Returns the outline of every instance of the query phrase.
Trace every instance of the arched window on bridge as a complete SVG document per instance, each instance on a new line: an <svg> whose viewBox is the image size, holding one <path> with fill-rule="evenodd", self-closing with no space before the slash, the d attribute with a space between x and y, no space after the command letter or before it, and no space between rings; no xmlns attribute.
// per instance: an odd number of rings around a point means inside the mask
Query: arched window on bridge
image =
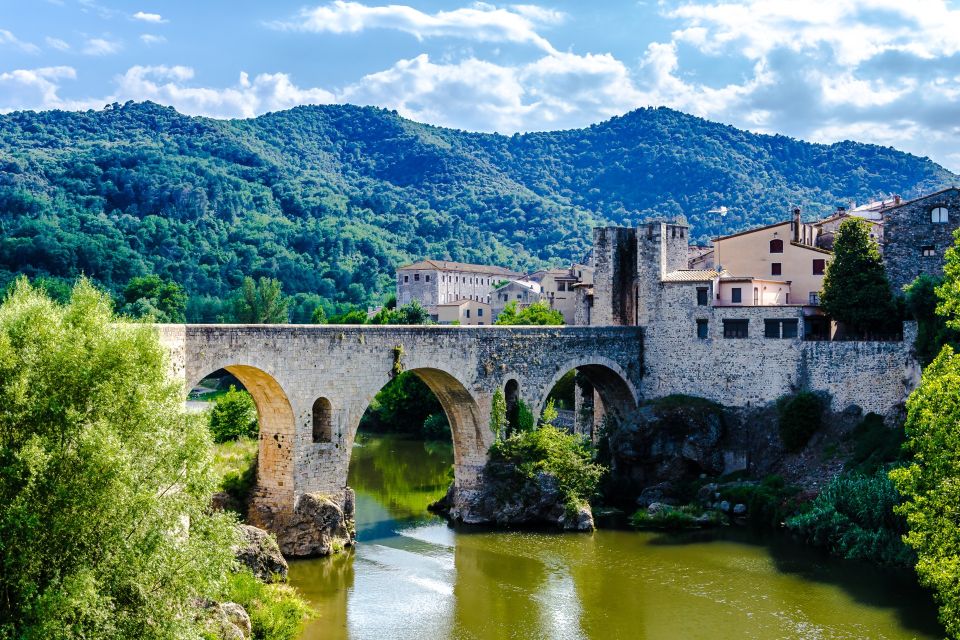
<svg viewBox="0 0 960 640"><path fill-rule="evenodd" d="M506 382L504 389L504 394L506 405L509 430L516 429L519 394L519 383L516 379L511 379Z"/></svg>
<svg viewBox="0 0 960 640"><path fill-rule="evenodd" d="M332 407L330 402L327 398L321 397L314 402L312 411L313 417L312 434L314 443L326 443L332 441Z"/></svg>

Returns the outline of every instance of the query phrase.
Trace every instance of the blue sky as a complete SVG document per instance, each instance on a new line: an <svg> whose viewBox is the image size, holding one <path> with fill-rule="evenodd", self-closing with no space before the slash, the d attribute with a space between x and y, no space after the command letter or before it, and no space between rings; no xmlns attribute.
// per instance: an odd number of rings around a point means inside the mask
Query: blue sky
<svg viewBox="0 0 960 640"><path fill-rule="evenodd" d="M246 117L308 103L348 102L389 107L419 121L477 131L513 132L586 126L641 106L663 105L758 132L780 133L818 142L851 139L889 145L932 158L956 172L960 169L960 3L941 0L747 0L671 2L649 0L546 1L534 4L495 4L431 0L401 4L357 1L143 0L0 0L0 112L22 109L87 109L118 101L151 99L188 113L219 117Z"/></svg>

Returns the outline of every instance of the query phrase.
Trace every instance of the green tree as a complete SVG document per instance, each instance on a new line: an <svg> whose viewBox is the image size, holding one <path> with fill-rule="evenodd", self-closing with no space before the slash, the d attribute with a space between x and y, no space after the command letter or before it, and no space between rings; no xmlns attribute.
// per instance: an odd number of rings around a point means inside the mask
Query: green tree
<svg viewBox="0 0 960 640"><path fill-rule="evenodd" d="M289 299L283 295L281 283L276 279L261 277L256 283L251 277L245 277L241 289L235 294L234 303L234 312L236 320L241 323L254 324L264 324L285 323L289 321L288 312Z"/></svg>
<svg viewBox="0 0 960 640"><path fill-rule="evenodd" d="M176 282L165 280L154 274L132 278L125 287L122 293L123 304L119 310L121 314L136 318L151 318L157 322L168 323L181 323L186 321L186 314L187 296L183 288Z"/></svg>
<svg viewBox="0 0 960 640"><path fill-rule="evenodd" d="M322 305L318 305L314 310L311 316L311 324L327 324L328 320L326 312Z"/></svg>
<svg viewBox="0 0 960 640"><path fill-rule="evenodd" d="M380 311L370 319L370 324L395 325L418 325L429 324L431 321L428 311L417 301L415 300L405 305L396 308L382 307Z"/></svg>
<svg viewBox="0 0 960 640"><path fill-rule="evenodd" d="M540 416L540 426L555 426L553 424L559 416L558 412L555 405L555 401L551 396L548 400Z"/></svg>
<svg viewBox="0 0 960 640"><path fill-rule="evenodd" d="M960 333L955 329L951 329L943 313L949 313L950 306L942 304L938 291L942 291L946 296L951 288L943 286L944 280L927 274L922 274L911 283L904 288L906 310L917 323L917 334L914 346L918 361L925 366L937 356L944 344L951 344L955 346L960 342ZM956 272L953 277L957 277L960 272ZM938 306L944 311L938 312Z"/></svg>
<svg viewBox="0 0 960 640"><path fill-rule="evenodd" d="M368 322L368 318L365 311L359 309L355 309L343 313L330 316L328 320L328 324L358 325L367 324Z"/></svg>
<svg viewBox="0 0 960 640"><path fill-rule="evenodd" d="M939 355L923 372L921 383L907 401L906 442L905 447L912 457L911 463L890 472L890 478L905 501L895 510L906 518L909 532L904 539L918 554L916 570L921 582L934 590L940 609L940 617L950 637L960 637L960 529L958 525L957 506L960 502L960 443L957 426L960 422L960 358L950 346L945 346Z"/></svg>
<svg viewBox="0 0 960 640"><path fill-rule="evenodd" d="M78 281L66 306L58 306L22 279L0 307L0 581L0 637L32 639L59 638L197 638L203 633L195 614L196 602L219 598L234 562L230 546L237 541L230 517L208 509L216 481L211 462L211 437L202 417L185 414L181 387L168 379L165 353L152 328L115 319L111 300L85 280Z"/></svg>
<svg viewBox="0 0 960 640"><path fill-rule="evenodd" d="M890 332L899 318L877 243L869 235L869 227L865 221L850 217L839 226L834 243L834 257L827 267L824 279L824 287L820 298L824 311L833 319L843 324L848 331L859 336Z"/></svg>
<svg viewBox="0 0 960 640"><path fill-rule="evenodd" d="M516 301L510 301L498 316L495 325L564 325L564 319L561 312L551 309L546 302L536 302L518 311Z"/></svg>
<svg viewBox="0 0 960 640"><path fill-rule="evenodd" d="M256 437L258 430L257 410L253 398L244 390L237 390L232 384L228 391L218 399L210 413L209 423L211 432L215 441L219 443L244 437Z"/></svg>
<svg viewBox="0 0 960 640"><path fill-rule="evenodd" d="M936 289L936 293L939 299L939 303L936 308L936 313L945 318L946 324L951 330L960 331L960 234L955 233L955 242L945 253L944 277L942 282Z"/></svg>

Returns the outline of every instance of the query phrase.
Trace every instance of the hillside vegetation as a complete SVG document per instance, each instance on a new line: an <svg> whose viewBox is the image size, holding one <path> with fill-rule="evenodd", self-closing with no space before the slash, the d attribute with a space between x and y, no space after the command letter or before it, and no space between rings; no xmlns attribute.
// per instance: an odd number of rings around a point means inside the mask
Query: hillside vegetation
<svg viewBox="0 0 960 640"><path fill-rule="evenodd" d="M332 303L366 304L392 289L394 267L421 257L496 263L522 270L581 258L589 248L593 224L631 224L656 215L687 215L697 239L783 218L793 204L802 204L809 215L826 213L837 204L895 191L907 195L953 182L956 177L933 162L887 148L848 142L827 146L749 133L663 108L639 110L585 129L507 136L463 132L415 123L387 110L340 105L300 107L247 120L226 121L187 116L153 103L129 103L86 112L21 112L0 116L0 286L17 274L71 278L82 272L116 293L133 277L153 273L182 284L193 300L187 313L238 288L244 276L278 278L286 293L318 296ZM730 208L725 218L707 212L721 205Z"/></svg>

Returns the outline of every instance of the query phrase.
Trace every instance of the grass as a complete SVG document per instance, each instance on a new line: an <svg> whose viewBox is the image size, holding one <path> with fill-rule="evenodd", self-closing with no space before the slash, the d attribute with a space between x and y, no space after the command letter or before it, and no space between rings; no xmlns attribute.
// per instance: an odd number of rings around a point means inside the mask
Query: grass
<svg viewBox="0 0 960 640"><path fill-rule="evenodd" d="M249 613L252 627L252 637L256 640L295 640L302 631L304 623L316 614L292 586L281 584L266 584L261 582L246 568L229 576L225 600L239 604Z"/></svg>

